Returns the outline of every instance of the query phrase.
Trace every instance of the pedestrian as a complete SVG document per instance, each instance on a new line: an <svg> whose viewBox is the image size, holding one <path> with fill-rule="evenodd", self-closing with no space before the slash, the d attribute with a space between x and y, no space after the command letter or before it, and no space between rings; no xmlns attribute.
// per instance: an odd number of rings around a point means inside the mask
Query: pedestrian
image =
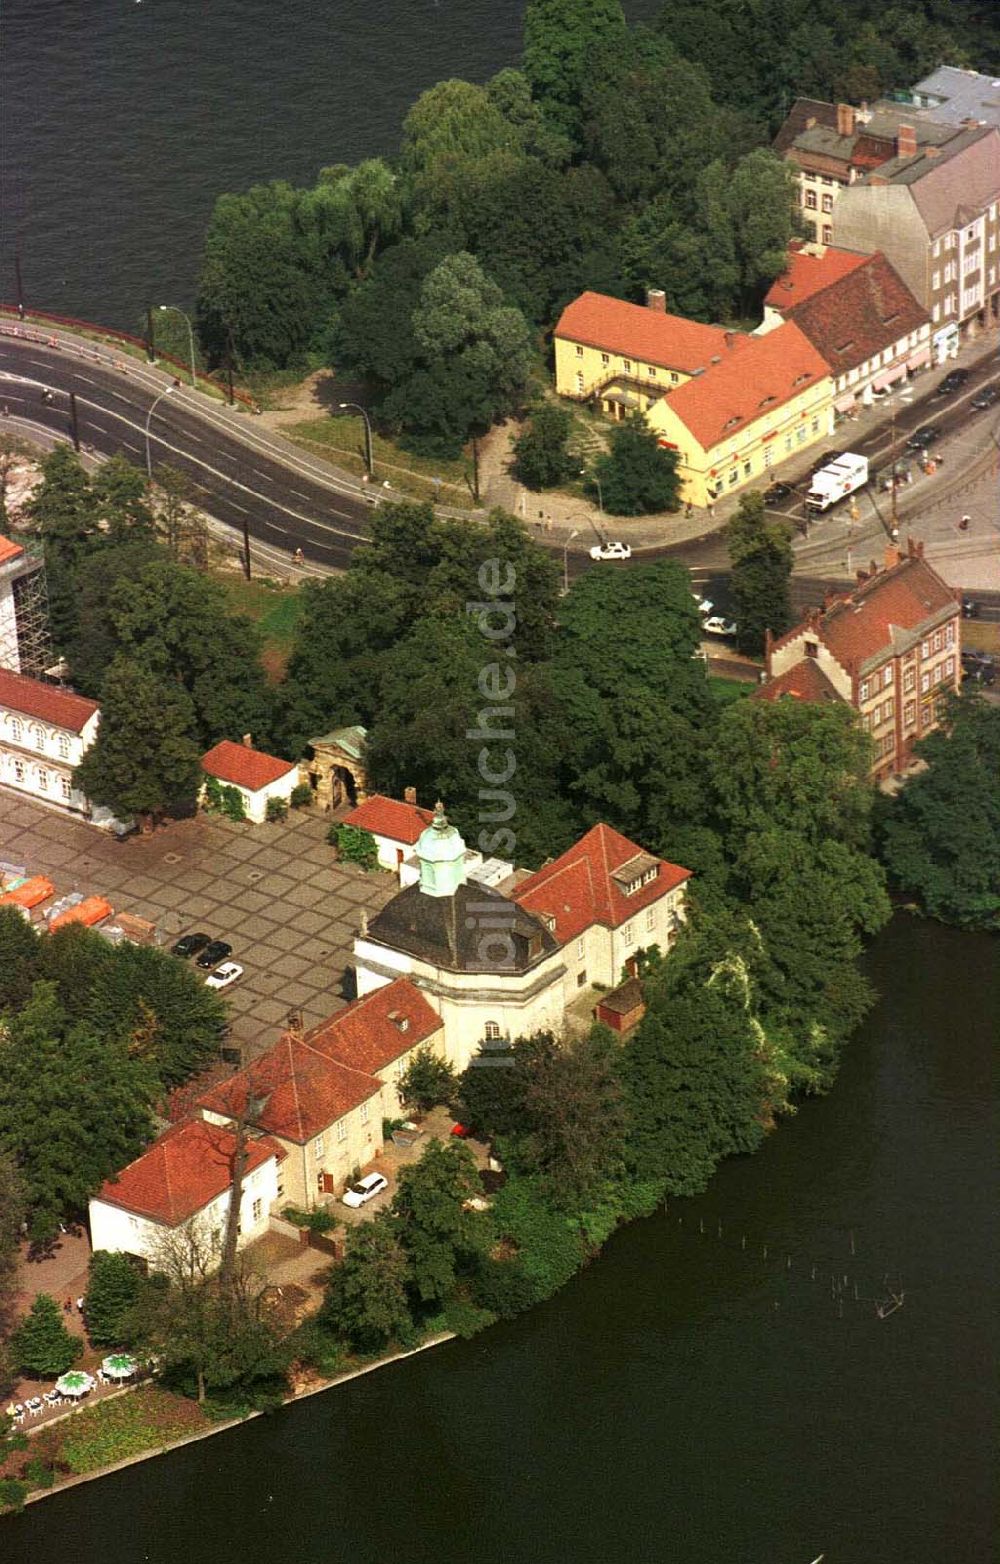
<svg viewBox="0 0 1000 1564"><path fill-rule="evenodd" d="M714 501L710 501L709 506L709 516L714 519L715 515L715 506Z"/></svg>
<svg viewBox="0 0 1000 1564"><path fill-rule="evenodd" d="M84 1299L82 1296L77 1298L76 1305L78 1312L82 1315L84 1311Z"/></svg>
<svg viewBox="0 0 1000 1564"><path fill-rule="evenodd" d="M304 564L304 555L301 547L297 547L294 552L293 557L293 561L299 565Z"/></svg>
<svg viewBox="0 0 1000 1564"><path fill-rule="evenodd" d="M64 1312L72 1314L72 1298L66 1298L63 1305Z"/></svg>
<svg viewBox="0 0 1000 1564"><path fill-rule="evenodd" d="M959 525L960 530L965 531L970 527L972 517L967 514L962 516Z"/></svg>
<svg viewBox="0 0 1000 1564"><path fill-rule="evenodd" d="M685 518L690 518L693 513L692 501L688 500L685 506Z"/></svg>

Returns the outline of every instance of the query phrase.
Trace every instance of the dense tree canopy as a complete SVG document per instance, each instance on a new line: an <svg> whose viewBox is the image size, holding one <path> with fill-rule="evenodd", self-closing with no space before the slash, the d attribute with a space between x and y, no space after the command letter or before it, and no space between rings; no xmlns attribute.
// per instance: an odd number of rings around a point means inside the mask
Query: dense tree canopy
<svg viewBox="0 0 1000 1564"><path fill-rule="evenodd" d="M784 634L793 622L789 589L793 558L789 532L786 524L768 518L761 493L755 492L741 495L738 506L725 530L731 566L731 587L734 613L737 625L737 643L740 651L758 656L762 654L768 629L776 637Z"/></svg>

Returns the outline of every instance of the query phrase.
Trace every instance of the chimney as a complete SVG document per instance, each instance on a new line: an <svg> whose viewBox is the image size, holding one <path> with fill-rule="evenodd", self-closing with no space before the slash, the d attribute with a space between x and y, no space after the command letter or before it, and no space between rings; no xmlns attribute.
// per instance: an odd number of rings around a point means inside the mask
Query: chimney
<svg viewBox="0 0 1000 1564"><path fill-rule="evenodd" d="M901 562L902 556L900 550L895 545L890 543L886 547L884 555L884 570L889 571Z"/></svg>
<svg viewBox="0 0 1000 1564"><path fill-rule="evenodd" d="M898 126L896 141L896 155L900 158L906 158L914 156L917 150L916 132L913 127L902 124Z"/></svg>
<svg viewBox="0 0 1000 1564"><path fill-rule="evenodd" d="M657 288L649 288L646 294L646 306L651 310L661 313L666 313L666 295L664 290Z"/></svg>
<svg viewBox="0 0 1000 1564"><path fill-rule="evenodd" d="M927 145L923 150L924 156L929 159L936 159L940 154L941 149L937 146L931 145Z"/></svg>
<svg viewBox="0 0 1000 1564"><path fill-rule="evenodd" d="M404 788L404 800L408 805L417 806L417 792L415 786L408 786Z"/></svg>
<svg viewBox="0 0 1000 1564"><path fill-rule="evenodd" d="M726 330L724 334L726 345L728 349L732 349L737 335L734 331Z"/></svg>
<svg viewBox="0 0 1000 1564"><path fill-rule="evenodd" d="M252 747L252 734L246 732L242 737L242 746L250 748Z"/></svg>
<svg viewBox="0 0 1000 1564"><path fill-rule="evenodd" d="M836 106L837 122L837 135L843 137L849 137L854 134L855 126L855 111L852 106L839 102Z"/></svg>

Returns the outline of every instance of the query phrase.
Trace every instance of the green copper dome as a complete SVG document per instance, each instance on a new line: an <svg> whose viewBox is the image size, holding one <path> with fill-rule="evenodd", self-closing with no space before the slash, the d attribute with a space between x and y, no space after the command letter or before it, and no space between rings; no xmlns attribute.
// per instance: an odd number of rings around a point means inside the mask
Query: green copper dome
<svg viewBox="0 0 1000 1564"><path fill-rule="evenodd" d="M443 802L439 801L435 804L433 820L422 832L416 844L416 853L420 867L419 889L425 894L438 897L452 896L465 881L465 843L456 828L450 824L444 812Z"/></svg>

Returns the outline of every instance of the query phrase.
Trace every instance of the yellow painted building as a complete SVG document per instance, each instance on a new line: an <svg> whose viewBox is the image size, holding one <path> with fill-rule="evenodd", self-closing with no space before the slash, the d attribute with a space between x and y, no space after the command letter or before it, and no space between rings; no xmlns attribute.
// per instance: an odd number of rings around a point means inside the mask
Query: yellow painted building
<svg viewBox="0 0 1000 1564"><path fill-rule="evenodd" d="M667 314L657 293L645 307L595 294L584 294L565 310L555 331L556 389L561 396L598 402L608 416L618 419L640 410L665 446L677 450L682 501L702 507L744 487L767 487L776 465L827 439L833 430L833 382L826 363L797 326L789 322L761 337L728 331Z"/></svg>

